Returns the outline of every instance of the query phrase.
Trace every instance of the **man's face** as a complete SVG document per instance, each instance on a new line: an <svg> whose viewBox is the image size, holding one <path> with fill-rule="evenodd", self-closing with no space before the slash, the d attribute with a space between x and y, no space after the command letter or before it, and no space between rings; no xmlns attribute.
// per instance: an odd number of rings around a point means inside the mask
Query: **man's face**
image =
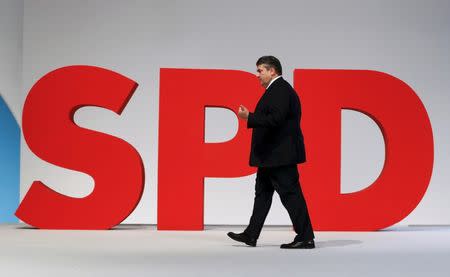
<svg viewBox="0 0 450 277"><path fill-rule="evenodd" d="M257 66L257 72L256 76L257 76L261 84L266 89L272 79L276 74L275 75L275 70L272 68L267 69L266 66L267 65L262 64Z"/></svg>

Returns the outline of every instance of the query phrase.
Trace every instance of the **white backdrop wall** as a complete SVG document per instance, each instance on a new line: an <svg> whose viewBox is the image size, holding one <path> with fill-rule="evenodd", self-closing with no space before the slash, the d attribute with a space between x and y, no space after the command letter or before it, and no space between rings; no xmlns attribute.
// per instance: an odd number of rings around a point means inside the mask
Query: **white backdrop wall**
<svg viewBox="0 0 450 277"><path fill-rule="evenodd" d="M137 91L120 117L111 112L97 108L84 108L76 113L75 120L79 125L123 138L138 150L144 162L146 177L145 189L141 202L125 223L156 223L159 68L165 67L182 68L233 69L255 72L255 60L261 55L272 54L279 57L284 67L285 78L292 83L294 68L369 69L389 73L408 83L418 94L428 111L434 131L435 153L434 173L427 193L415 211L399 224L450 224L450 158L449 96L450 80L450 1L394 1L390 0L374 1L347 0L343 1L176 1L171 0L151 1L86 1L26 0L24 7L23 30L23 89L19 100L10 102L18 112L31 86L43 75L56 68L76 64L94 65L111 69L131 78L140 84ZM374 122L358 112L343 111L342 180L342 192L357 191L371 184L381 171L384 157L384 146L381 134ZM252 208L255 175L228 179L208 178L205 183L205 224L247 224ZM33 180L41 180L55 190L70 196L81 197L89 194L94 185L92 178L85 174L56 167L39 160L24 143L22 147L21 196L25 195ZM233 113L220 109L208 109L206 121L206 142L226 140L236 134L237 118ZM276 195L266 224L290 224L289 218ZM234 84L222 84L231 88Z"/></svg>
<svg viewBox="0 0 450 277"><path fill-rule="evenodd" d="M24 3L22 0L1 0L0 3L0 96L3 97L19 124L22 105L20 101L21 97L21 81L22 51L22 30Z"/></svg>

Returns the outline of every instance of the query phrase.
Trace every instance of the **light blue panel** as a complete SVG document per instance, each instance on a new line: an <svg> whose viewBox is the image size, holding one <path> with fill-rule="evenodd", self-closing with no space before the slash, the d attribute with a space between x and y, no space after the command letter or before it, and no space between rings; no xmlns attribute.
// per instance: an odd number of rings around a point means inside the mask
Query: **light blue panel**
<svg viewBox="0 0 450 277"><path fill-rule="evenodd" d="M18 206L19 202L19 187L20 165L20 129L18 124L2 97L0 95L0 223L11 223L18 222L18 220L15 216L14 213Z"/></svg>

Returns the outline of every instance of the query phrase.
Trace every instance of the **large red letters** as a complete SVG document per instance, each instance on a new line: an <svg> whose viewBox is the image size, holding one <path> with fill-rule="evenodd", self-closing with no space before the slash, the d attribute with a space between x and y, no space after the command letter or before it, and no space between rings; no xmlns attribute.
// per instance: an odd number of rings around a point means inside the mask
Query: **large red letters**
<svg viewBox="0 0 450 277"><path fill-rule="evenodd" d="M94 178L95 184L93 192L85 198L73 198L55 192L39 181L34 182L16 212L17 217L34 227L52 229L108 229L120 223L134 210L142 195L144 180L143 164L139 154L130 144L118 138L79 127L73 121L73 116L76 110L84 106L96 106L111 110L120 115L138 85L135 82L123 76L108 70L89 66L70 66L48 73L33 86L26 99L23 112L23 131L26 142L32 151L42 159L55 165L87 173Z"/></svg>
<svg viewBox="0 0 450 277"><path fill-rule="evenodd" d="M295 70L294 75L295 87L300 96L303 110L302 121L308 161L300 166L301 184L306 197L315 230L376 230L387 227L403 219L417 206L427 189L433 166L433 139L431 126L425 108L413 90L400 80L380 72L361 70ZM39 182L34 183L16 213L26 223L41 228L106 229L118 224L130 214L141 198L143 182L143 166L138 153L127 143L117 138L81 128L75 125L72 118L76 109L85 105L101 106L120 114L138 84L120 75L104 69L84 66L61 68L48 74L33 87L25 103L23 118L23 131L30 149L41 158L56 165L88 173L95 179L95 191L86 198L76 199L58 194ZM237 134L232 140L221 143L204 143L204 119L206 107L221 107L236 111L240 103L252 110L263 91L254 75L241 71L222 70L160 69L159 149L158 168L158 230L203 230L204 177L238 177L254 173L256 169L248 167L248 160L251 132L246 127L244 121L240 120ZM366 114L378 124L385 139L386 157L384 168L376 181L364 190L347 194L340 193L341 109L352 109Z"/></svg>
<svg viewBox="0 0 450 277"><path fill-rule="evenodd" d="M251 134L247 131L245 122L240 120L237 134L232 140L221 143L204 143L204 125L205 107L223 107L236 111L240 103L247 103L252 110L262 90L255 76L246 72L227 70L201 70L161 69L160 80L159 154L158 169L158 230L203 230L204 177L235 177L248 175L255 172L248 164ZM228 84L233 84L232 89Z"/></svg>
<svg viewBox="0 0 450 277"><path fill-rule="evenodd" d="M301 181L309 206L313 225L316 230L363 231L382 229L398 222L408 215L420 202L428 186L431 176L433 164L433 141L431 125L424 106L412 89L400 80L384 73L364 70L296 70L294 76L296 89L301 97L303 112L302 125L304 133L307 152L307 163L301 166ZM346 194L340 194L341 128L341 109L351 109L364 113L373 119L381 129L385 143L385 162L382 172L374 183L362 191Z"/></svg>

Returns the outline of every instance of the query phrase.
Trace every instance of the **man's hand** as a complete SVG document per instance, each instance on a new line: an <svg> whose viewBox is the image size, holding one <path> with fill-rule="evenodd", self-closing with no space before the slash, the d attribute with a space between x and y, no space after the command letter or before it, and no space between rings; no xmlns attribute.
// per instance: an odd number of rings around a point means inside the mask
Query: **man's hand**
<svg viewBox="0 0 450 277"><path fill-rule="evenodd" d="M238 116L243 119L247 120L248 118L249 112L247 108L242 105L240 105L238 112Z"/></svg>

